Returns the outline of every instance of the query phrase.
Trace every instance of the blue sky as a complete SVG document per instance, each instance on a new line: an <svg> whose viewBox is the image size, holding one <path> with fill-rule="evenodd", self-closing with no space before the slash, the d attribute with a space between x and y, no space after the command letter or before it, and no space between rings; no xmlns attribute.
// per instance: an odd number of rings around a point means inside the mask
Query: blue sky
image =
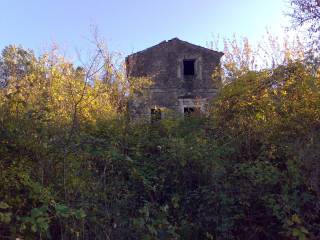
<svg viewBox="0 0 320 240"><path fill-rule="evenodd" d="M212 39L212 35L218 35L229 38L235 33L239 36L246 36L253 42L258 41L265 32L266 27L276 34L280 34L282 27L289 25L288 18L284 16L284 12L288 11L288 5L285 0L156 0L54 0L0 0L0 49L9 44L20 44L25 47L40 52L49 47L54 42L69 53L73 52L75 48L84 50L90 46L88 39L91 35L92 26L96 26L101 37L105 39L110 49L127 54L144 49L164 40L178 37L189 42L204 46Z"/></svg>

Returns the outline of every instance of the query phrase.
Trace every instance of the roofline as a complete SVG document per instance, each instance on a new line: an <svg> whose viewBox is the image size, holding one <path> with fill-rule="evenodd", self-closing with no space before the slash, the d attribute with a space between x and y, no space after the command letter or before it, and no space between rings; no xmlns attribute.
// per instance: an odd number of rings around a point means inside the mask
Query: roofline
<svg viewBox="0 0 320 240"><path fill-rule="evenodd" d="M217 54L217 53L221 55L221 57L225 54L222 52L213 50L202 46L187 42L188 41L184 41L177 38L173 38L175 39L170 39L172 40L176 39L186 44L191 45L198 48L208 51L212 52Z"/></svg>
<svg viewBox="0 0 320 240"><path fill-rule="evenodd" d="M194 47L200 48L200 49L212 52L213 53L221 55L219 57L221 58L224 54L223 52L217 51L207 48L194 44L190 43L186 41L181 40L178 38L171 38L173 39L163 41L157 44L140 51L133 53L127 56L126 59L132 57L132 56L140 54L149 50L152 48L159 46L163 44L166 44L172 41L179 41L185 44L192 45Z"/></svg>

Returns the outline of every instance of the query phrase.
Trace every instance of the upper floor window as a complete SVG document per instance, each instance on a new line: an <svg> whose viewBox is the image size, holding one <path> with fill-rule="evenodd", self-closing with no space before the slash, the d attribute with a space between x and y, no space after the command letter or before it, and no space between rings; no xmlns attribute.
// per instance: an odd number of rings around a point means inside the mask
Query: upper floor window
<svg viewBox="0 0 320 240"><path fill-rule="evenodd" d="M195 60L193 59L189 59L187 60L183 60L183 71L185 76L194 76L195 74Z"/></svg>

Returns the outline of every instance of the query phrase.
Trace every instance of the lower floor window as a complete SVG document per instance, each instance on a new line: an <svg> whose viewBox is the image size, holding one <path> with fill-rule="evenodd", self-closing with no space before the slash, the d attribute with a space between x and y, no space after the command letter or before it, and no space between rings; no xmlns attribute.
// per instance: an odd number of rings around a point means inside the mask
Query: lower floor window
<svg viewBox="0 0 320 240"><path fill-rule="evenodd" d="M161 109L156 108L152 108L154 109L151 109L151 123L156 122L160 120L161 120Z"/></svg>
<svg viewBox="0 0 320 240"><path fill-rule="evenodd" d="M200 108L198 107L184 107L184 116L190 116L194 114L195 113L200 113Z"/></svg>

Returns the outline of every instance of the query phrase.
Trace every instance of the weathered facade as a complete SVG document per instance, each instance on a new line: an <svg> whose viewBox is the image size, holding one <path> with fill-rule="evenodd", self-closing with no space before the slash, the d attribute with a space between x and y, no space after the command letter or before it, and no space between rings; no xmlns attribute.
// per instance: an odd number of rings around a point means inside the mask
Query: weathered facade
<svg viewBox="0 0 320 240"><path fill-rule="evenodd" d="M132 117L145 117L149 119L153 117L157 118L164 117L166 110L173 110L172 112L184 114L200 110L203 112L206 110L206 103L211 99L215 97L217 93L217 88L221 80L220 76L214 79L212 77L214 70L219 70L220 64L220 59L224 53L215 51L202 47L175 38L168 41L164 41L152 47L128 56L126 59L127 76L132 78L141 77L147 77L152 79L153 83L151 87L145 90L146 94L134 97L136 98L128 105Z"/></svg>

